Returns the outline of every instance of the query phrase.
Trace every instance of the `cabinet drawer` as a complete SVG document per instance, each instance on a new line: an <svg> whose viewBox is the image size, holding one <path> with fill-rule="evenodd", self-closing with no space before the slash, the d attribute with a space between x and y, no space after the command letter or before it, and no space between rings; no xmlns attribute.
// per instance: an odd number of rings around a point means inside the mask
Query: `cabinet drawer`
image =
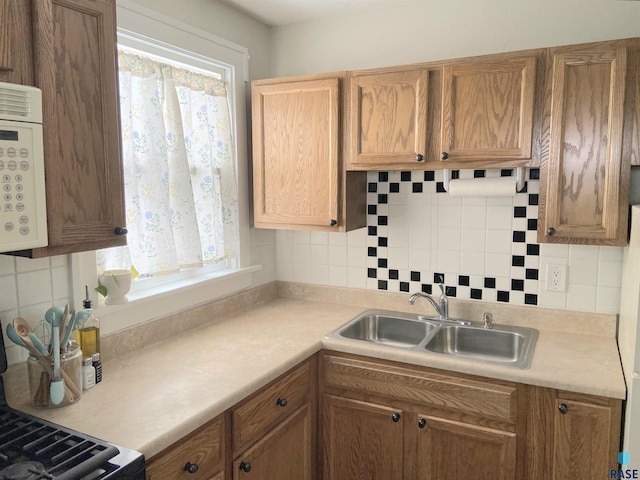
<svg viewBox="0 0 640 480"><path fill-rule="evenodd" d="M279 421L310 399L312 377L310 362L305 362L274 381L234 409L232 413L234 455L237 455L240 451L263 435L275 422Z"/></svg>
<svg viewBox="0 0 640 480"><path fill-rule="evenodd" d="M213 472L223 469L224 453L224 418L220 416L200 428L185 438L175 443L153 458L148 463L146 469L147 480L173 480L177 479L192 480L209 480ZM184 466L188 463L197 464L198 470L193 474L186 471Z"/></svg>
<svg viewBox="0 0 640 480"><path fill-rule="evenodd" d="M356 359L326 355L324 359L324 378L325 386L334 387L405 401L421 405L427 405L492 419L514 423L516 415L516 386L498 384L429 372L416 368L408 368Z"/></svg>

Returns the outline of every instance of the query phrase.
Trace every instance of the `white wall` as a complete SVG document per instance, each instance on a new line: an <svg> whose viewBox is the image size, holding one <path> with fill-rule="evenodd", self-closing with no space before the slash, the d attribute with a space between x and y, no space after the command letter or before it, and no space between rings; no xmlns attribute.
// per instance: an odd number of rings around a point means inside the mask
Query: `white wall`
<svg viewBox="0 0 640 480"><path fill-rule="evenodd" d="M272 38L272 76L279 76L377 67L550 46L610 39L640 36L640 1L585 0L420 0L408 4L404 2L398 6L371 8L362 13L307 22L274 28Z"/></svg>

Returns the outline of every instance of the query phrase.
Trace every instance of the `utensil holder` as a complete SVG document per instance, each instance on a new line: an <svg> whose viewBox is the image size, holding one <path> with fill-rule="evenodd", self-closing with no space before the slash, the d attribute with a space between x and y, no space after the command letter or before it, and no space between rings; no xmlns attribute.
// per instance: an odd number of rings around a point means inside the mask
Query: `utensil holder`
<svg viewBox="0 0 640 480"><path fill-rule="evenodd" d="M55 408L71 404L76 402L82 397L82 352L78 343L74 341L68 343L68 348L61 353L60 359L61 375L65 381L65 394L61 403L56 405L51 402L49 393L53 367L53 359L50 357L43 357L37 358L30 354L27 360L27 367L31 400L33 405L38 408Z"/></svg>

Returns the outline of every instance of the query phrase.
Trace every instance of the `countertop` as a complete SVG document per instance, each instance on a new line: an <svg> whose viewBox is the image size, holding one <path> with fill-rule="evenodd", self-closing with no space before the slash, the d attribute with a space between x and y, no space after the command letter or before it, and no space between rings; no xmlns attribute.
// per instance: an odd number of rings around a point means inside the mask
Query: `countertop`
<svg viewBox="0 0 640 480"><path fill-rule="evenodd" d="M524 383L622 399L626 391L615 338L554 331L540 330L531 368L522 370L452 359L444 355L414 353L322 337L365 309L359 306L285 298L278 298L268 303L206 326L188 331L169 341L162 342L105 364L102 383L84 393L83 398L75 404L57 409L43 410L31 407L26 389L26 369L23 364L10 367L4 378L9 403L12 407L65 426L141 452L148 459L203 424L215 417L322 348Z"/></svg>

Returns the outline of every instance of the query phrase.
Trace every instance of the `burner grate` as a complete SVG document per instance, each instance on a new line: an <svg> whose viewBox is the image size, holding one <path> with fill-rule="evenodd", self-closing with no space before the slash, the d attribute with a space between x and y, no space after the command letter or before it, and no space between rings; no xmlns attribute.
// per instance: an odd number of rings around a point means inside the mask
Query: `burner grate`
<svg viewBox="0 0 640 480"><path fill-rule="evenodd" d="M29 480L47 480L51 478L58 480L74 480L79 479L97 469L119 453L118 449L112 445L95 441L52 426L27 417L20 416L10 411L0 412L0 473L7 468L23 462L41 464L47 476L35 477L25 477Z"/></svg>

